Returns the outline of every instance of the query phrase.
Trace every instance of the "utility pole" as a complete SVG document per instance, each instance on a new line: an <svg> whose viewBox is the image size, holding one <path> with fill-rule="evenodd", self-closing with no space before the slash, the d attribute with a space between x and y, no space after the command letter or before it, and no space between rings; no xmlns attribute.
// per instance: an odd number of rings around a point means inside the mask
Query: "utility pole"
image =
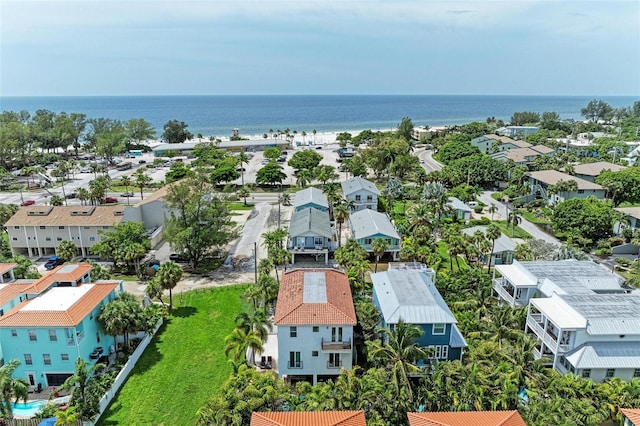
<svg viewBox="0 0 640 426"><path fill-rule="evenodd" d="M281 225L281 205L282 195L280 194L278 194L278 229L280 229Z"/></svg>
<svg viewBox="0 0 640 426"><path fill-rule="evenodd" d="M257 284L257 280L258 274L257 270L258 260L257 246L257 242L254 242L254 284Z"/></svg>

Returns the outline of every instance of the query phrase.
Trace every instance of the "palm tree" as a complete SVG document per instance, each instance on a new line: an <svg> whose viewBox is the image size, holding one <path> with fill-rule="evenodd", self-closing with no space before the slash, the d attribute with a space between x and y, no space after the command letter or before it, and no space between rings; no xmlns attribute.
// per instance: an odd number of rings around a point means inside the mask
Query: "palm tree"
<svg viewBox="0 0 640 426"><path fill-rule="evenodd" d="M132 181L130 177L131 176L126 175L121 177L121 185L125 186L125 191L128 195L128 192L129 194L128 187L132 185ZM127 196L127 205L131 204L130 203L130 197Z"/></svg>
<svg viewBox="0 0 640 426"><path fill-rule="evenodd" d="M273 325L267 316L266 312L263 308L255 310L251 313L242 312L237 315L235 319L237 327L239 328L247 335L252 333L259 338L262 344L266 342L269 334L273 329ZM250 357L250 363L255 363L254 351L255 347L249 345Z"/></svg>
<svg viewBox="0 0 640 426"><path fill-rule="evenodd" d="M100 169L100 164L96 163L97 162L92 162L91 164L90 162L89 168L90 172L94 174L94 178L97 178L97 175L101 168Z"/></svg>
<svg viewBox="0 0 640 426"><path fill-rule="evenodd" d="M316 144L316 133L317 133L316 129L314 129L312 130L314 145Z"/></svg>
<svg viewBox="0 0 640 426"><path fill-rule="evenodd" d="M380 330L384 336L382 341L378 340L371 342L367 342L368 351L368 355L371 360L379 363L391 369L395 386L399 395L401 387L406 390L410 401L413 401L413 394L409 378L410 374L414 374L420 372L420 368L412 363L429 358L429 351L425 348L419 346L416 341L422 336L423 332L418 326L406 323L401 319L396 325L393 330L385 329Z"/></svg>
<svg viewBox="0 0 640 426"><path fill-rule="evenodd" d="M243 150L238 156L238 162L240 167L241 175L241 185L244 186L244 169L243 164L248 164L249 160L249 158L246 153Z"/></svg>
<svg viewBox="0 0 640 426"><path fill-rule="evenodd" d="M243 328L236 327L225 339L225 346L224 350L225 356L229 357L231 353L233 361L239 361L243 356L248 363L248 360L249 350L252 354L257 353L262 353L263 349L263 343L259 335L253 331L245 332Z"/></svg>
<svg viewBox="0 0 640 426"><path fill-rule="evenodd" d="M303 169L296 172L296 184L302 188L304 188L310 183L312 179L312 172L306 169Z"/></svg>
<svg viewBox="0 0 640 426"><path fill-rule="evenodd" d="M512 233L512 237L514 237L515 231L515 227L519 225L520 224L522 220L520 216L519 215L517 210L514 210L510 212L508 216L507 225L511 225Z"/></svg>
<svg viewBox="0 0 640 426"><path fill-rule="evenodd" d="M371 248L375 256L376 256L375 271L377 273L378 264L380 259L389 248L389 243L387 239L381 238L375 238L371 243Z"/></svg>
<svg viewBox="0 0 640 426"><path fill-rule="evenodd" d="M250 193L249 189L245 186L243 185L238 191L237 195L239 196L237 197L243 198L244 202L244 206L247 206L247 199L250 195Z"/></svg>
<svg viewBox="0 0 640 426"><path fill-rule="evenodd" d="M162 287L169 290L170 299L169 306L169 310L171 313L173 307L172 302L172 289L176 287L177 283L181 280L183 274L183 270L179 265L172 261L168 261L160 265L156 273L156 277L157 277Z"/></svg>
<svg viewBox="0 0 640 426"><path fill-rule="evenodd" d="M143 199L143 192L144 188L148 186L152 181L152 179L147 175L143 172L140 172L136 174L135 186L139 188L140 190L141 199Z"/></svg>
<svg viewBox="0 0 640 426"><path fill-rule="evenodd" d="M286 192L281 194L281 199L282 205L286 206L290 206L291 204L291 194Z"/></svg>
<svg viewBox="0 0 640 426"><path fill-rule="evenodd" d="M65 199L61 196L57 194L53 194L55 195L51 196L50 203L50 205L55 206L61 206L65 203Z"/></svg>
<svg viewBox="0 0 640 426"><path fill-rule="evenodd" d="M490 205L488 208L489 213L491 213L491 221L493 221L494 217L494 212L495 214L498 210L498 208L495 203L491 203L491 207Z"/></svg>
<svg viewBox="0 0 640 426"><path fill-rule="evenodd" d="M77 247L74 242L69 240L65 240L60 243L56 249L56 254L62 259L66 260L70 260L76 255L77 251Z"/></svg>
<svg viewBox="0 0 640 426"><path fill-rule="evenodd" d="M76 198L80 200L83 206L84 205L85 205L87 201L91 199L91 195L88 189L81 187L76 190Z"/></svg>
<svg viewBox="0 0 640 426"><path fill-rule="evenodd" d="M13 419L12 402L17 402L21 400L26 403L28 398L29 383L25 379L13 377L14 372L20 364L19 360L12 359L0 368L0 389L2 400L0 404L0 418L11 420Z"/></svg>
<svg viewBox="0 0 640 426"><path fill-rule="evenodd" d="M67 378L61 387L64 390L72 390L72 405L80 408L79 412L77 413L82 420L90 420L98 413L98 406L92 406L87 390L90 381L97 371L107 368L104 364L100 363L93 365L81 358L77 358L75 365L75 370L74 374Z"/></svg>
<svg viewBox="0 0 640 426"><path fill-rule="evenodd" d="M495 245L495 241L501 236L501 232L500 228L496 225L492 223L487 227L486 232L486 236L491 242L491 250L488 255L489 256L488 271L489 276L491 272L491 264L493 256Z"/></svg>
<svg viewBox="0 0 640 426"><path fill-rule="evenodd" d="M69 406L64 410L59 410L55 412L56 421L54 426L76 426L79 419L74 406Z"/></svg>
<svg viewBox="0 0 640 426"><path fill-rule="evenodd" d="M338 247L342 246L341 245L341 240L342 226L345 221L349 218L350 210L347 204L340 202L334 209L334 217L336 222L338 226Z"/></svg>

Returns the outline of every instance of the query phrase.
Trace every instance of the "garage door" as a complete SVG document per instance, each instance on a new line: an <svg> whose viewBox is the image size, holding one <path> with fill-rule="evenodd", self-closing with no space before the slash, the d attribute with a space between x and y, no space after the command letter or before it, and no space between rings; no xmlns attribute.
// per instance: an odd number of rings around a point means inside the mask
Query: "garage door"
<svg viewBox="0 0 640 426"><path fill-rule="evenodd" d="M61 386L68 377L72 376L72 374L70 373L64 373L62 374L46 374L47 382L48 386Z"/></svg>

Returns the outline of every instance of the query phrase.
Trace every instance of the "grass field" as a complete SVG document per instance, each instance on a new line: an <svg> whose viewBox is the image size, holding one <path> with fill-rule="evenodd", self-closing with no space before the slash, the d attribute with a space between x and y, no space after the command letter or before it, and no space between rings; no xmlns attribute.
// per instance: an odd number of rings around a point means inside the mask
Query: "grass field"
<svg viewBox="0 0 640 426"><path fill-rule="evenodd" d="M512 231L512 226L508 225L506 221L493 221L501 230L505 235L511 238L531 239L532 237L530 234L518 226L517 226Z"/></svg>
<svg viewBox="0 0 640 426"><path fill-rule="evenodd" d="M246 290L246 286L231 286L190 292L174 296L174 312L147 348L126 382L98 423L100 425L180 425L195 424L197 412L220 387L232 372L223 353L225 337L233 330L235 316L247 307L241 294Z"/></svg>

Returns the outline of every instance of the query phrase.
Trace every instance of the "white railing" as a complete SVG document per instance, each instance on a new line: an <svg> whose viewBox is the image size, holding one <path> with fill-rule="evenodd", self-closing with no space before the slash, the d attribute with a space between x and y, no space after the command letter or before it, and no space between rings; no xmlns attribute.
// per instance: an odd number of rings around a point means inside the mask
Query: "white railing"
<svg viewBox="0 0 640 426"><path fill-rule="evenodd" d="M513 304L514 299L512 295L507 291L505 287L500 284L496 282L494 282L494 286L493 287L496 292L499 296L501 298L510 304Z"/></svg>

